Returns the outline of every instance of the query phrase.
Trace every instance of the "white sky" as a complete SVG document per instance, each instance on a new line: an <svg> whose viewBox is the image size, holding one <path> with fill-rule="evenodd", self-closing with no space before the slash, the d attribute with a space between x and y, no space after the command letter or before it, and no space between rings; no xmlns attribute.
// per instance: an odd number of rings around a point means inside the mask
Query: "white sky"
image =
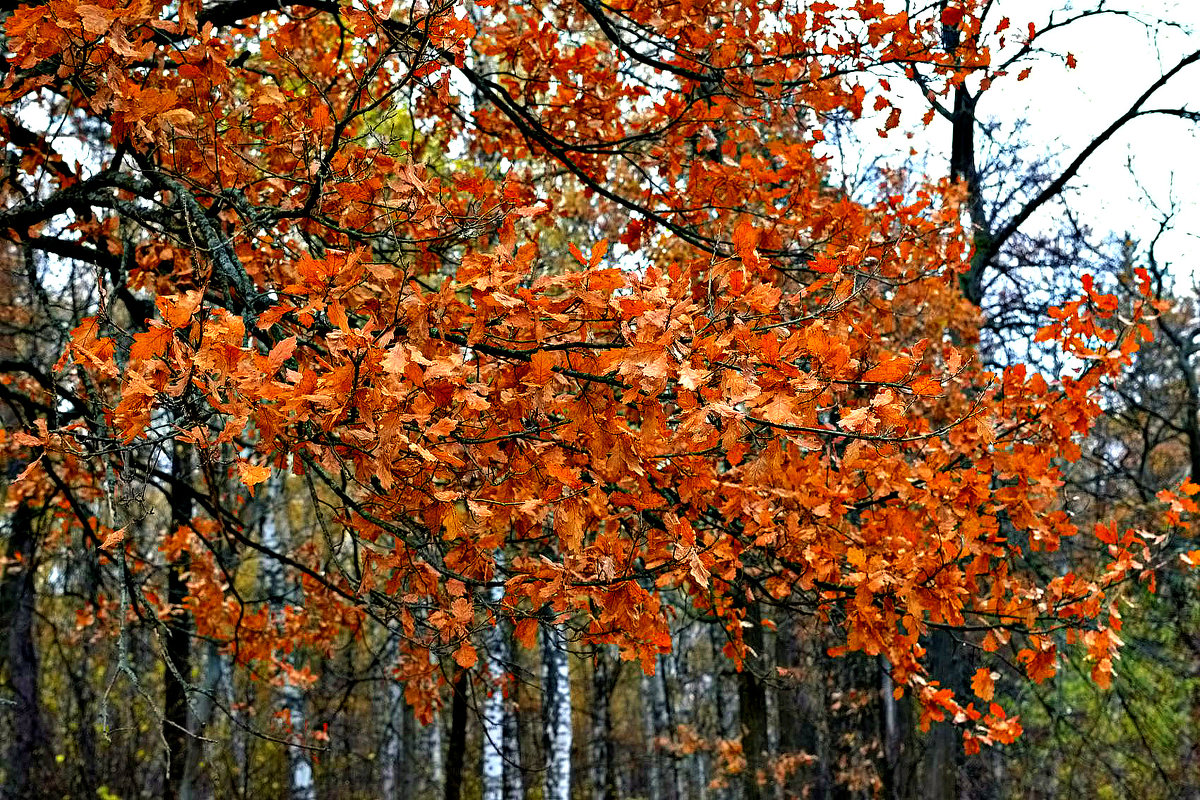
<svg viewBox="0 0 1200 800"><path fill-rule="evenodd" d="M1039 46L1061 56L1071 51L1079 62L1074 70L1066 68L1064 59L1042 54L1032 61L1033 74L1019 83L1014 74L995 83L981 99L977 112L980 118L1030 121L1025 136L1040 155L1057 154L1063 167L1098 134L1128 109L1134 100L1184 55L1200 48L1200 0L1089 0L1074 0L1078 9L1102 7L1131 11L1148 24L1109 14L1078 22L1038 39ZM1157 229L1156 216L1138 182L1164 210L1174 200L1179 206L1171 232L1160 240L1158 255L1181 277L1200 275L1200 260L1194 255L1200 245L1200 123L1155 114L1131 122L1094 154L1070 185L1075 191L1072 204L1098 237L1129 232L1144 245ZM1053 9L1064 3L1041 0L996 0L988 33L1004 15L1010 17L1009 42L1032 21L1042 29ZM1168 83L1145 107L1180 107L1191 101L1190 109L1200 111L1200 64L1193 64ZM900 148L906 153L909 145L949 154L949 125L939 118L912 143L895 135L887 141L862 137L867 147ZM914 115L907 111L901 129L910 128L924 108L923 101L914 93ZM1175 22L1183 29L1154 24L1157 19ZM1131 160L1137 179L1136 183L1125 165ZM937 170L938 160L930 160L930 170Z"/></svg>

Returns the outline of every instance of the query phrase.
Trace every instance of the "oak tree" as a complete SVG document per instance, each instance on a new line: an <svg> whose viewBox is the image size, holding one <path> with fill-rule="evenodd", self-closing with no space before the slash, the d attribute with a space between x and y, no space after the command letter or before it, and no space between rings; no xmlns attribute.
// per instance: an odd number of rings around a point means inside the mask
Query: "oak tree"
<svg viewBox="0 0 1200 800"><path fill-rule="evenodd" d="M216 643L231 660L288 688L317 679L290 654L324 652L380 627L399 646L395 669L421 719L486 672L488 629L508 623L523 646L563 635L576 645L613 647L648 672L670 647L671 603L684 603L719 627L738 670L757 655L767 606L819 617L836 629L842 651L886 657L896 691L919 697L922 723L954 723L968 748L1015 739L1021 724L994 700L990 666L956 694L926 659L925 636L935 628L962 631L1039 682L1055 671L1058 628L1075 629L1098 682L1108 681L1120 638L1119 593L1151 564L1153 541L1134 529L1079 530L1062 502L1061 473L1099 412L1096 393L1148 336L1149 281L1124 309L1088 280L1037 336L1062 348L1068 369L1051 377L1017 365L992 374L977 358L980 318L970 293L980 252L961 180L887 181L864 203L830 186L818 146L828 119L887 111L879 136L898 135L906 122L883 74L917 74L934 99L1006 77L978 36L988 4L964 0L906 14L873 2L519 2L135 2L53 0L13 7L5 24L9 55L1 95L9 174L0 235L37 261L87 266L93 291L51 378L19 383L29 400L22 429L4 440L10 458L29 462L12 489L18 498L57 504L64 538L82 542L125 575L107 619L115 627L142 613L164 625L168 668L186 691L184 632ZM1025 558L1075 536L1096 537L1104 556L1063 574L1039 574ZM265 536L263 505L305 492L312 538ZM152 539L124 498L128 486L152 486L171 501L171 522ZM273 586L287 574L287 600L246 603L238 569L257 560ZM86 154L42 133L49 120L89 141ZM765 765L753 749L741 753L752 792ZM166 564L168 587L137 580Z"/></svg>

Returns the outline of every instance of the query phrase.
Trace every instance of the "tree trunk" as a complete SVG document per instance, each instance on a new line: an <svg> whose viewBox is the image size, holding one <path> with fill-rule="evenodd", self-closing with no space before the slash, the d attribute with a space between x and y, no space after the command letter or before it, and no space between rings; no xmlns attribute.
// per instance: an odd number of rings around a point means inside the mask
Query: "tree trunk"
<svg viewBox="0 0 1200 800"><path fill-rule="evenodd" d="M0 656L7 659L8 681L14 695L11 714L13 736L8 744L7 761L7 778L3 787L3 797L12 800L21 800L34 795L35 777L40 761L44 756L45 735L38 700L38 661L33 629L35 606L36 536L33 528L34 512L25 502L16 506L11 516L7 552L7 566L0 578L0 636L4 637L0 651Z"/></svg>
<svg viewBox="0 0 1200 800"><path fill-rule="evenodd" d="M497 616L496 624L487 632L485 661L488 685L483 708L483 732L481 770L483 800L503 800L511 794L505 789L520 779L517 759L507 761L512 743L507 739L513 726L507 720L510 713L510 703L506 693L509 683L509 670L510 652L507 630L501 619ZM498 583L488 590L489 605L498 611L504 592L503 586ZM503 567L503 551L498 551L496 557L497 575ZM520 790L516 789L515 796L520 798Z"/></svg>
<svg viewBox="0 0 1200 800"><path fill-rule="evenodd" d="M547 623L541 627L544 635L542 651L543 711L546 763L544 798L548 800L570 800L572 730L569 662L563 630L557 625Z"/></svg>
<svg viewBox="0 0 1200 800"><path fill-rule="evenodd" d="M166 747L166 777L163 793L165 800L178 800L187 765L188 742L188 693L191 677L191 620L183 604L188 592L186 575L190 567L188 551L184 549L176 561L168 565L167 584L167 601L171 612L165 622L165 653L166 661L164 673L165 695L162 734ZM169 535L191 525L192 510L190 457L181 444L173 445L171 468L171 493L169 499L171 511Z"/></svg>
<svg viewBox="0 0 1200 800"><path fill-rule="evenodd" d="M461 800L466 743L468 671L458 668L452 683L451 724L448 746L444 796L445 800Z"/></svg>
<svg viewBox="0 0 1200 800"><path fill-rule="evenodd" d="M215 704L213 700L222 683L225 672L221 654L216 644L209 642L206 646L202 691L196 699L193 709L192 730L194 735L188 739L183 779L180 784L179 800L200 800L213 797L212 786L203 780L204 743L201 737L211 719Z"/></svg>
<svg viewBox="0 0 1200 800"><path fill-rule="evenodd" d="M523 771L522 770L520 724L518 719L514 694L513 698L506 698L503 719L503 751L505 764L504 779L504 800L525 800ZM503 633L505 638L505 649L511 658L513 651L513 645L511 639L511 628L506 626Z"/></svg>
<svg viewBox="0 0 1200 800"><path fill-rule="evenodd" d="M445 780L445 774L442 745L442 723L440 714L435 714L430 724L426 727L423 745L429 768L424 775L425 784L420 796L435 796L439 791L444 792Z"/></svg>
<svg viewBox="0 0 1200 800"><path fill-rule="evenodd" d="M656 658L656 676L641 675L640 684L645 745L645 756L647 760L647 796L653 800L664 800L661 790L662 784L662 755L656 743L663 711L655 702L655 684L657 673L661 668Z"/></svg>
<svg viewBox="0 0 1200 800"><path fill-rule="evenodd" d="M763 638L760 609L757 602L750 602L747 607L745 621L751 625L743 631L744 642L753 653L749 653L738 675L738 694L743 754L746 760L746 768L743 775L743 793L745 800L764 800L765 794L759 778L766 775L768 744L768 714L765 683L756 670L758 665L754 663L763 651Z"/></svg>
<svg viewBox="0 0 1200 800"><path fill-rule="evenodd" d="M590 776L589 780L592 800L617 800L618 794L615 781L615 750L614 746L611 707L611 696L620 673L620 663L613 658L607 647L601 645L596 648L593 659L591 732L589 746Z"/></svg>
<svg viewBox="0 0 1200 800"><path fill-rule="evenodd" d="M925 761L925 778L922 796L928 800L958 800L958 759L961 749L955 728L948 722L934 724L930 733L930 740ZM962 671L961 659L966 655L959 652L958 644L950 633L942 629L935 629L932 634L929 647L931 673L957 693L961 691L959 675Z"/></svg>
<svg viewBox="0 0 1200 800"><path fill-rule="evenodd" d="M315 800L316 795L311 758L307 750L300 746L302 733L305 729L304 697L301 689L286 678L278 694L281 706L288 713L289 728L288 737L293 743L286 748L289 768L290 800ZM268 509L263 519L261 544L267 551L282 552L281 548L292 545L287 527L289 523L287 496L282 478L274 477L268 483ZM293 593L287 581L282 563L265 553L262 569L273 614L281 624L284 609Z"/></svg>
<svg viewBox="0 0 1200 800"><path fill-rule="evenodd" d="M390 669L385 669L386 679L382 698L385 706L383 740L380 750L381 770L381 800L397 800L408 795L408 790L411 782L402 780L408 756L405 746L405 737L409 727L406 718L406 703L404 697L403 685L392 675ZM394 642L389 640L386 651L390 657L394 655Z"/></svg>

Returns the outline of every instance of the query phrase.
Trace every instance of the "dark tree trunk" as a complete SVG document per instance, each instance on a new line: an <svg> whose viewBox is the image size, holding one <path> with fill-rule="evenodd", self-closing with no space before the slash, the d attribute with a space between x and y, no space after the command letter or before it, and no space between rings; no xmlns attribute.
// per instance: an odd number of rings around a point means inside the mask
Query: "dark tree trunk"
<svg viewBox="0 0 1200 800"><path fill-rule="evenodd" d="M33 526L34 512L26 503L20 503L10 518L11 527L6 552L8 566L0 580L0 636L4 637L1 657L6 658L8 681L13 694L13 703L11 711L12 736L7 753L7 779L3 788L3 797L18 800L34 795L35 777L44 744L44 733L38 700L38 662L33 630L36 596L35 592L36 540Z"/></svg>
<svg viewBox="0 0 1200 800"><path fill-rule="evenodd" d="M959 793L959 772L962 749L956 728L948 721L932 725L925 763L925 778L922 796L931 800L957 800ZM935 629L931 636L929 647L931 673L953 690L959 696L965 683L964 662L966 655L952 634L942 629Z"/></svg>
<svg viewBox="0 0 1200 800"><path fill-rule="evenodd" d="M592 679L592 739L589 745L591 773L590 781L593 800L617 800L615 752L611 707L611 698L620 674L620 662L616 661L603 645L596 649L593 661L594 669Z"/></svg>
<svg viewBox="0 0 1200 800"><path fill-rule="evenodd" d="M765 684L753 661L755 657L747 653L747 658L738 676L738 693L743 753L746 760L746 769L743 776L743 792L745 800L764 800L763 789L759 782L760 773L765 773L767 763L768 737L768 719L766 689ZM743 630L744 642L756 654L762 655L763 650L763 638L760 609L757 602L751 602L747 608L746 620L751 626Z"/></svg>
<svg viewBox="0 0 1200 800"><path fill-rule="evenodd" d="M467 706L466 692L468 683L468 671L459 669L454 677L452 689L451 714L451 725L447 749L447 754L444 799L449 800L461 800L466 746Z"/></svg>
<svg viewBox="0 0 1200 800"><path fill-rule="evenodd" d="M191 620L183 605L187 592L186 574L190 566L186 549L176 561L168 565L167 598L171 613L166 622L165 645L166 656L163 734L168 759L164 795L165 800L177 800L185 776L188 753L188 691L191 674ZM173 452L172 465L170 535L191 524L192 502L190 486L190 459L182 446L176 445Z"/></svg>

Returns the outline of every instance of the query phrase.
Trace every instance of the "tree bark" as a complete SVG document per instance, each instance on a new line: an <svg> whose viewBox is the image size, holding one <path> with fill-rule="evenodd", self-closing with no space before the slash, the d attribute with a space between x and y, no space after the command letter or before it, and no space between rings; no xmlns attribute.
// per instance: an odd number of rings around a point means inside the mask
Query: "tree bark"
<svg viewBox="0 0 1200 800"><path fill-rule="evenodd" d="M502 620L497 617L496 624L487 632L485 661L488 685L483 708L483 735L481 764L482 800L503 800L511 796L520 797L518 760L510 758L510 751L516 742L508 739L515 734L515 730L509 719L511 704L506 694L509 681L510 652L507 629ZM494 609L499 609L505 589L498 583L488 590L488 603ZM496 570L503 569L503 551L498 551L496 557Z"/></svg>
<svg viewBox="0 0 1200 800"><path fill-rule="evenodd" d="M959 756L962 751L955 728L947 721L933 725L925 761L925 776L922 796L928 800L957 800L959 788ZM961 660L964 654L959 652L958 644L950 633L942 629L935 629L931 637L929 648L931 672L957 693L961 691L959 676L963 669Z"/></svg>
<svg viewBox="0 0 1200 800"><path fill-rule="evenodd" d="M215 705L214 698L221 687L225 671L221 653L215 643L209 642L206 647L202 689L193 705L192 735L188 740L183 777L180 785L179 800L199 800L213 796L212 787L202 779L205 753L204 742L200 737L211 720Z"/></svg>
<svg viewBox="0 0 1200 800"><path fill-rule="evenodd" d="M188 592L186 575L190 567L188 551L184 549L177 560L168 565L167 586L167 601L170 609L165 628L165 695L162 734L166 747L167 762L163 796L167 800L176 800L180 797L187 764L188 746L188 693L191 676L191 619L183 604ZM170 534L191 525L192 501L190 486L190 457L181 444L174 444L171 467Z"/></svg>
<svg viewBox="0 0 1200 800"><path fill-rule="evenodd" d="M7 761L7 777L0 796L12 800L22 800L33 794L40 759L44 757L45 735L38 699L38 661L33 625L35 610L36 535L33 526L35 511L22 501L13 511L10 521L6 568L0 580L0 633L5 640L0 647L0 656L7 659L8 681L14 695L11 714L13 737L8 744Z"/></svg>
<svg viewBox="0 0 1200 800"><path fill-rule="evenodd" d="M288 714L290 730L288 736L292 743L287 748L291 800L315 800L316 794L311 756L301 745L300 739L305 728L304 696L300 688L286 678L279 692L280 705ZM287 496L282 478L274 477L267 484L269 507L263 520L261 545L268 551L281 552L283 548L291 545L290 539ZM272 613L280 623L293 588L288 585L282 562L265 555L262 568Z"/></svg>
<svg viewBox="0 0 1200 800"><path fill-rule="evenodd" d="M572 730L569 662L564 633L558 625L547 623L541 627L544 635L542 651L543 713L546 760L545 786L544 793L545 800L570 800Z"/></svg>
<svg viewBox="0 0 1200 800"><path fill-rule="evenodd" d="M593 659L591 724L592 728L589 745L590 775L589 781L593 800L617 800L614 735L611 710L611 695L619 677L620 665L605 646L601 645L595 649Z"/></svg>
<svg viewBox="0 0 1200 800"><path fill-rule="evenodd" d="M462 669L458 669L452 682L451 723L448 745L444 794L445 800L461 800L462 794L464 763L466 744L468 672Z"/></svg>
<svg viewBox="0 0 1200 800"><path fill-rule="evenodd" d="M743 630L744 643L754 654L749 653L738 675L738 695L743 754L746 760L746 768L743 775L743 793L745 800L764 800L765 795L759 778L766 772L768 749L768 714L766 688L763 680L756 670L754 662L763 651L763 638L760 607L756 601L747 605L746 621L751 625Z"/></svg>
<svg viewBox="0 0 1200 800"><path fill-rule="evenodd" d="M402 780L408 756L405 746L405 737L409 728L402 685L391 673L391 669L385 669L386 678L381 700L385 705L383 739L381 747L381 800L397 800L408 795L411 782ZM389 658L395 655L395 641L390 639L385 650Z"/></svg>

